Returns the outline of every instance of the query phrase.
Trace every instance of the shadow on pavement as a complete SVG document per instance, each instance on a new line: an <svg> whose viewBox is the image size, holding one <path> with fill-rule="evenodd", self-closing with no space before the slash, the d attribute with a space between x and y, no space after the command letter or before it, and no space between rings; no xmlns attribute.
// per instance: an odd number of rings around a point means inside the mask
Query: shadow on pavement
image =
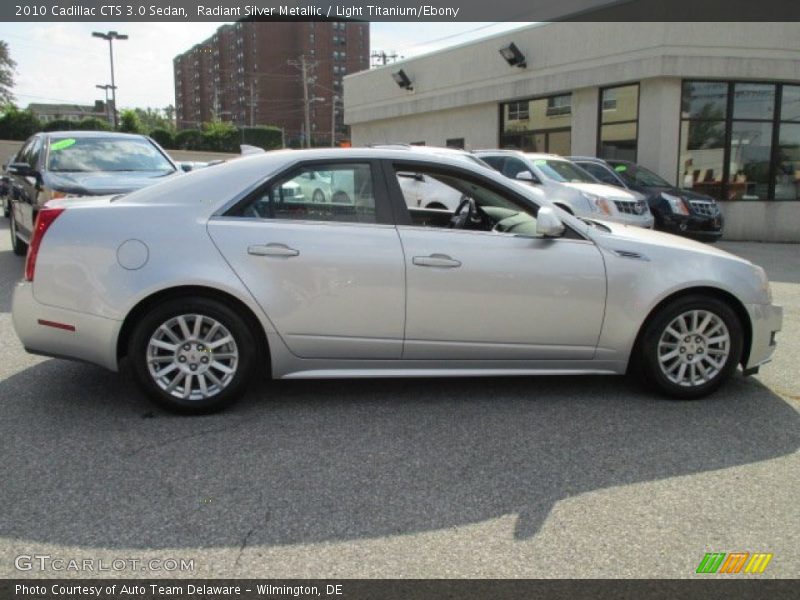
<svg viewBox="0 0 800 600"><path fill-rule="evenodd" d="M712 398L698 402L672 402L651 396L619 377L421 380L281 381L257 385L240 404L224 414L195 418L176 417L151 408L128 378L88 366L49 360L0 382L0 535L21 540L109 548L243 547L373 538L467 525L509 514L518 514L516 538L535 536L556 501L583 492L742 465L793 453L800 445L800 415L755 379L736 378Z"/></svg>

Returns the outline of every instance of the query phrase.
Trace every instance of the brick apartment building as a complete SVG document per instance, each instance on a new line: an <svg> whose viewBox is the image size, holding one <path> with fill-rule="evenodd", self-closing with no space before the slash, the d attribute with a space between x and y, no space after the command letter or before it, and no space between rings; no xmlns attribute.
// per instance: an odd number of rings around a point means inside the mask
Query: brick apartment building
<svg viewBox="0 0 800 600"><path fill-rule="evenodd" d="M335 124L337 141L346 136L342 107L342 76L369 68L369 23L337 22L240 22L220 27L214 35L174 59L176 120L179 129L194 128L214 118L241 126L256 125L272 125L284 128L288 143L299 140L304 130L304 101L300 57L306 60L309 85L310 129L315 144L324 145L330 144L335 101Z"/></svg>

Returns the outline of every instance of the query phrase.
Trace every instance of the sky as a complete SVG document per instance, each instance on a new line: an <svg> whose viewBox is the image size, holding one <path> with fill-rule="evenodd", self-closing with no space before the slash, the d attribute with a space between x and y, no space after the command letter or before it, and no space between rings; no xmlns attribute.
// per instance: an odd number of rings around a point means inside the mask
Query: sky
<svg viewBox="0 0 800 600"><path fill-rule="evenodd" d="M25 108L30 102L92 104L94 99L104 99L104 91L96 89L94 85L111 83L107 41L91 37L91 32L115 30L130 36L128 40L113 43L118 107L162 108L174 103L173 58L211 35L222 23L129 23L4 23L0 24L0 39L8 42L11 58L17 62L14 92L18 106ZM371 49L396 53L407 58L523 26L527 23L386 23L371 23Z"/></svg>

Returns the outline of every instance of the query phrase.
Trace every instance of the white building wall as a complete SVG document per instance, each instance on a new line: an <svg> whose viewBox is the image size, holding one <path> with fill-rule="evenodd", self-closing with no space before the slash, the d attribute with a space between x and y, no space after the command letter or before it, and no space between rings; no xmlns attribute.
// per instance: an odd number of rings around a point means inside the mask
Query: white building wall
<svg viewBox="0 0 800 600"><path fill-rule="evenodd" d="M572 155L589 156L595 156L597 145L599 88L594 87L573 90L572 99L572 117L571 150Z"/></svg>
<svg viewBox="0 0 800 600"><path fill-rule="evenodd" d="M409 127L408 118L379 119L352 128L352 140L354 145L359 146L384 143L402 143L423 142L431 146L445 146L448 139L464 137L466 149L494 148L498 144L499 110L497 103L482 104L420 114L414 117L414 127Z"/></svg>
<svg viewBox="0 0 800 600"><path fill-rule="evenodd" d="M425 141L429 145L444 145L447 139L463 137L468 148L495 147L499 136L499 104L506 101L573 92L571 152L577 155L596 155L599 87L638 82L640 86L638 161L680 186L678 167L681 79L708 79L800 82L800 23L651 23L560 23L520 29L373 70L344 77L345 122L350 125L354 144ZM721 202L726 219L725 237L729 239L757 239L767 241L800 241L800 202ZM508 67L497 51L513 41L526 56L528 68ZM390 75L402 67L414 84L413 94L399 88Z"/></svg>
<svg viewBox="0 0 800 600"><path fill-rule="evenodd" d="M640 87L639 110L639 132L637 154L637 162L653 170L673 184L681 185L677 178L680 125L681 91L682 85L680 78L657 78L641 80Z"/></svg>

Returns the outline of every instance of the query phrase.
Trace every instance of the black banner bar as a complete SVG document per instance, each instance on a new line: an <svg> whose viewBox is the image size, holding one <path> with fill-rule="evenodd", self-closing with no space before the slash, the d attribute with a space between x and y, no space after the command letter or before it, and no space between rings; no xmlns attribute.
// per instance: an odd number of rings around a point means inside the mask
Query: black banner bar
<svg viewBox="0 0 800 600"><path fill-rule="evenodd" d="M748 577L739 579L646 580L259 580L251 579L229 580L116 580L112 579L24 580L0 580L0 597L4 600L78 600L93 598L103 600L261 600L286 600L320 598L332 600L473 600L559 599L572 600L635 600L645 599L668 600L692 599L715 600L758 599L781 600L797 597L798 580L761 580Z"/></svg>
<svg viewBox="0 0 800 600"><path fill-rule="evenodd" d="M767 22L800 21L800 3L795 0L597 0L441 0L237 0L171 0L159 2L152 0L14 0L0 3L0 20L26 22L81 21L160 21L167 22L256 20L277 21L308 20L337 20L429 22L477 21L538 22L550 21L623 22L649 21L732 22L756 21Z"/></svg>

